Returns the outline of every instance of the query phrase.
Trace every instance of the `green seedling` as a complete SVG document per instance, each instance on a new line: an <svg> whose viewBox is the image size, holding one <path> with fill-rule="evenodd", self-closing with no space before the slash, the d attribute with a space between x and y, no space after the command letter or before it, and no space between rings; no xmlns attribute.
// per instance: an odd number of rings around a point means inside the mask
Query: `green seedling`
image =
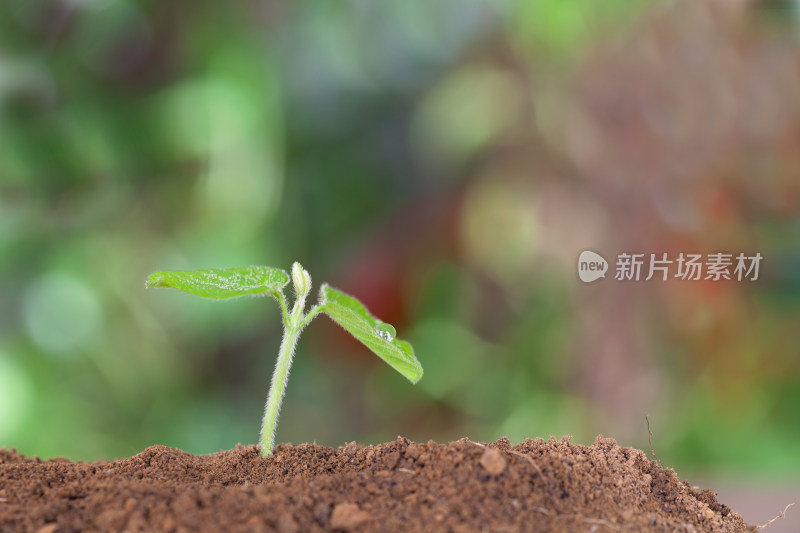
<svg viewBox="0 0 800 533"><path fill-rule="evenodd" d="M243 296L271 296L277 300L282 312L284 332L268 395L261 430L260 445L261 457L268 457L272 452L278 417L296 345L301 332L318 314L324 313L413 383L417 383L422 376L423 370L408 342L398 339L394 327L372 316L364 305L355 298L324 284L320 290L318 303L305 313L305 302L311 288L311 279L308 273L299 263L294 262L291 277L296 295L292 310L289 310L283 289L289 282L290 276L281 269L259 266L188 271L161 271L153 273L147 278L146 286L174 288L209 299L225 299Z"/></svg>

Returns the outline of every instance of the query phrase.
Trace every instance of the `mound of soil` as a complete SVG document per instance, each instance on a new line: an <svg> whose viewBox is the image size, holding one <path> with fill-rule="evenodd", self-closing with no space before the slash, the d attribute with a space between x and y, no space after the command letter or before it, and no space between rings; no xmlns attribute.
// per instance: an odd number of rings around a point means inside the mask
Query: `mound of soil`
<svg viewBox="0 0 800 533"><path fill-rule="evenodd" d="M469 532L476 531L567 531L738 532L755 530L737 514L718 502L712 490L696 490L638 450L619 446L614 440L598 437L591 447L569 443L569 439L529 440L512 447L506 438L487 445L465 439L447 444L417 444L400 437L396 441L373 446L350 444L336 449L315 445L279 445L270 459L260 459L257 446L243 446L201 457L163 446L153 446L128 459L84 463L59 459L44 461L0 449L0 531L31 531L41 533L84 531L227 531L231 532L380 531Z"/></svg>

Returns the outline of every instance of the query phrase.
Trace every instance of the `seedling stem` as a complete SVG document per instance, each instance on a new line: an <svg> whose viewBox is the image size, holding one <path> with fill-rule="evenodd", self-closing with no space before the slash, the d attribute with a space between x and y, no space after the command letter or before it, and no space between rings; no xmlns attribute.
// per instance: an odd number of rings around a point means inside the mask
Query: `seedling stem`
<svg viewBox="0 0 800 533"><path fill-rule="evenodd" d="M299 263L294 263L292 275L296 292L296 298L291 315L284 313L284 332L265 407L264 417L262 423L260 442L260 451L262 458L270 455L274 446L276 426L294 353L299 336L302 330L319 311L317 305L312 311L316 310L313 315L304 315L305 300L310 289L310 277L307 272L303 270ZM294 275L298 269L302 271L299 275L303 281L307 279L309 283L298 282L298 277ZM279 301L283 299L282 293L280 293ZM284 300L283 308L287 307Z"/></svg>

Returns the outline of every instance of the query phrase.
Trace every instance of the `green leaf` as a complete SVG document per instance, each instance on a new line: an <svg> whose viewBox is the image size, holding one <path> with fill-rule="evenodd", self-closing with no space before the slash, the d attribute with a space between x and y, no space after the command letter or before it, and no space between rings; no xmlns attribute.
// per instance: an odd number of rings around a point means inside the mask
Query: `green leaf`
<svg viewBox="0 0 800 533"><path fill-rule="evenodd" d="M407 342L396 338L388 339L382 336L379 331L386 332L395 331L390 327L386 328L383 322L371 315L364 305L354 298L325 284L320 288L320 301L321 311L327 314L336 322L372 351L413 383L418 383L424 371L415 356L411 345Z"/></svg>
<svg viewBox="0 0 800 533"><path fill-rule="evenodd" d="M177 289L206 298L223 299L249 295L255 296L262 295L276 295L289 281L289 275L284 271L280 269L262 266L249 266L244 267L187 271L161 271L151 274L146 281L146 287L165 287Z"/></svg>

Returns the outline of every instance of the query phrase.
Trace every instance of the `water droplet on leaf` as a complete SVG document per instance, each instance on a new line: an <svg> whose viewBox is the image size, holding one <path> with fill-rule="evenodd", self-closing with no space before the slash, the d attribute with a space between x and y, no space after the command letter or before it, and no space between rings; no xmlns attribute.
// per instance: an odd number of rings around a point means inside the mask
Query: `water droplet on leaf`
<svg viewBox="0 0 800 533"><path fill-rule="evenodd" d="M379 336L388 341L392 341L396 336L396 332L395 328L391 325L386 323L381 323L375 327L375 330Z"/></svg>

